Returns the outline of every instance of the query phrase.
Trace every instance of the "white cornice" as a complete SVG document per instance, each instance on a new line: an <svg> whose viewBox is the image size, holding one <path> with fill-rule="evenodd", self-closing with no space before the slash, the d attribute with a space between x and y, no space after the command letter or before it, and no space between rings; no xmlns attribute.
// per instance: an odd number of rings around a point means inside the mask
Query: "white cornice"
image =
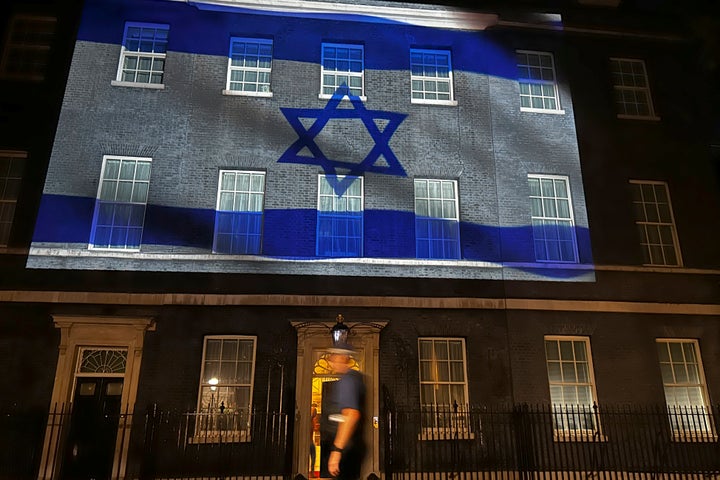
<svg viewBox="0 0 720 480"><path fill-rule="evenodd" d="M421 26L439 28L467 30L483 30L498 23L498 16L494 14L480 13L451 7L437 6L430 8L421 8L421 6L406 6L398 7L392 6L313 1L309 0L205 0L200 2L187 0L172 0L190 4L200 9L208 9L220 7L244 9L289 14L294 14L298 16L333 15L358 15L374 17L381 21L392 22L399 22Z"/></svg>

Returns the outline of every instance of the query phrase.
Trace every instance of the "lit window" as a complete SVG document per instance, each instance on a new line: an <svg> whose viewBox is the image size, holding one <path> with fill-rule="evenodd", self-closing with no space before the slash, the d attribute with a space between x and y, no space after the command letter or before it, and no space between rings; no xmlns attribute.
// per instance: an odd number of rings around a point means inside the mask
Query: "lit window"
<svg viewBox="0 0 720 480"><path fill-rule="evenodd" d="M521 110L530 111L560 111L560 107L553 55L549 53L525 51L516 51L517 58L518 78L520 90Z"/></svg>
<svg viewBox="0 0 720 480"><path fill-rule="evenodd" d="M644 264L649 265L680 266L682 262L678 245L677 234L667 184L663 182L637 181L631 181L634 214L641 244L643 246Z"/></svg>
<svg viewBox="0 0 720 480"><path fill-rule="evenodd" d="M257 254L261 251L263 207L265 180L265 174L261 172L253 172L220 170L215 227L215 234L213 251L217 253L238 254Z"/></svg>
<svg viewBox="0 0 720 480"><path fill-rule="evenodd" d="M363 253L363 177L319 175L317 233L317 255L325 257L361 257ZM338 182L347 185L347 189L340 196L335 192ZM332 185L329 180L333 181Z"/></svg>
<svg viewBox="0 0 720 480"><path fill-rule="evenodd" d="M132 84L136 86L152 86L159 87L163 84L169 29L167 25L136 23L128 22L125 27L120 59L117 76L117 81L123 84Z"/></svg>
<svg viewBox="0 0 720 480"><path fill-rule="evenodd" d="M683 340L657 339L657 345L659 359L670 423L675 437L682 439L690 439L713 435L711 421L709 417L708 398L700 357L699 347L696 340Z"/></svg>
<svg viewBox="0 0 720 480"><path fill-rule="evenodd" d="M468 400L466 366L465 341L461 338L419 338L419 356L420 400L422 411L422 427L438 433L454 429L467 432L467 404Z"/></svg>
<svg viewBox="0 0 720 480"><path fill-rule="evenodd" d="M27 154L23 152L6 152L0 151L0 246L7 246L12 228L13 220L20 189L24 164Z"/></svg>
<svg viewBox="0 0 720 480"><path fill-rule="evenodd" d="M15 78L39 81L44 79L49 59L51 47L54 39L56 24L56 19L52 17L25 15L16 15L11 19L2 58L0 62L0 75L7 78Z"/></svg>
<svg viewBox="0 0 720 480"><path fill-rule="evenodd" d="M96 249L114 249L138 251L140 247L147 201L151 168L151 158L145 158L105 156L104 158L94 215L90 248Z"/></svg>
<svg viewBox="0 0 720 480"><path fill-rule="evenodd" d="M364 48L359 45L354 45L323 43L322 48L322 68L321 97L331 97L341 85L347 85L350 95L363 98L364 92Z"/></svg>
<svg viewBox="0 0 720 480"><path fill-rule="evenodd" d="M256 338L251 336L207 336L204 340L203 358L198 400L196 428L194 438L196 442L231 441L250 441L250 423L251 417L256 345Z"/></svg>
<svg viewBox="0 0 720 480"><path fill-rule="evenodd" d="M260 96L271 96L270 86L273 44L271 40L242 38L232 38L230 44L226 89L224 93Z"/></svg>
<svg viewBox="0 0 720 480"><path fill-rule="evenodd" d="M412 49L410 53L411 75L411 102L416 103L437 103L446 104L453 101L452 67L451 68L450 52L446 51Z"/></svg>
<svg viewBox="0 0 720 480"><path fill-rule="evenodd" d="M453 180L416 179L414 183L415 189L415 214L416 254L418 258L427 258L456 259L460 257L458 209L457 200L457 182Z"/></svg>
<svg viewBox="0 0 720 480"><path fill-rule="evenodd" d="M577 262L577 250L571 199L567 177L535 175L529 175L528 180L530 189L531 217L536 261Z"/></svg>
<svg viewBox="0 0 720 480"><path fill-rule="evenodd" d="M645 65L642 60L611 58L610 65L618 118L655 118Z"/></svg>
<svg viewBox="0 0 720 480"><path fill-rule="evenodd" d="M553 424L556 434L575 436L591 436L598 428L595 407L596 401L594 379L591 360L589 339L585 337L545 337L545 344L546 360L553 416Z"/></svg>

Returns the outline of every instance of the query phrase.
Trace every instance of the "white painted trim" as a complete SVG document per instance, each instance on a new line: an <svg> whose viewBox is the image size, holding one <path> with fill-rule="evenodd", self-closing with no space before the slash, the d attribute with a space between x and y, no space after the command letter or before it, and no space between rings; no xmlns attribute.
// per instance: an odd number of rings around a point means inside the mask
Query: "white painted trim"
<svg viewBox="0 0 720 480"><path fill-rule="evenodd" d="M531 113L539 113L548 114L563 115L566 113L564 109L555 110L549 109L542 109L527 107L520 107L520 111L522 112Z"/></svg>
<svg viewBox="0 0 720 480"><path fill-rule="evenodd" d="M353 4L306 0L205 0L201 2L186 0L171 0L192 4L201 10L211 8L215 6L253 10L257 10L261 13L266 12L291 13L311 16L315 15L332 14L362 15L384 19L387 23L400 22L420 26L451 29L474 30L482 30L498 24L498 15L477 12L450 7L432 8L403 7ZM560 19L560 15L548 15L554 18ZM347 19L352 22L358 19Z"/></svg>
<svg viewBox="0 0 720 480"><path fill-rule="evenodd" d="M137 88L148 89L160 90L165 89L165 84L148 84L142 83L112 80L111 83L112 86Z"/></svg>
<svg viewBox="0 0 720 480"><path fill-rule="evenodd" d="M437 100L415 99L411 98L411 104L424 105L428 105L451 106L457 106L459 101L455 100Z"/></svg>
<svg viewBox="0 0 720 480"><path fill-rule="evenodd" d="M177 305L208 306L288 306L321 307L374 307L385 308L509 310L596 312L720 316L720 304L639 302L604 300L570 300L513 298L449 297L371 296L336 295L234 294L166 293L83 292L79 291L41 291L5 290L0 292L0 302L19 303L81 304L158 306Z"/></svg>
<svg viewBox="0 0 720 480"><path fill-rule="evenodd" d="M250 92L230 90L224 89L222 91L222 95L231 96L237 96L260 97L269 98L273 97L273 92Z"/></svg>
<svg viewBox="0 0 720 480"><path fill-rule="evenodd" d="M277 258L254 255L196 254L130 252L115 250L86 250L61 248L32 247L28 250L19 248L7 253L18 253L38 257L103 258L123 258L128 260L205 261L219 262L224 261L230 262L245 261L252 262L325 263L329 264L344 263L397 266L448 266L486 268L561 269L622 272L711 275L720 275L720 269L712 269L635 265L611 265L572 263L534 262L506 262L502 263L482 261L396 258L333 258L293 259ZM0 249L0 255L4 250Z"/></svg>

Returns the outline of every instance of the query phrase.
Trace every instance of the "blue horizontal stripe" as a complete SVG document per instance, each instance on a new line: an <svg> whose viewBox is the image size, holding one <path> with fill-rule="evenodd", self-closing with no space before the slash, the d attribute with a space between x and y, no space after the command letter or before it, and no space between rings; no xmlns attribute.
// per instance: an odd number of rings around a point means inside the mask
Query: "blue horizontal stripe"
<svg viewBox="0 0 720 480"><path fill-rule="evenodd" d="M320 64L322 42L349 43L362 43L365 47L365 69L390 70L409 70L409 48L450 49L454 69L516 79L517 70L514 50L495 42L487 32L451 30L402 24L391 24L366 16L341 15L345 19L350 18L357 21L338 21L338 16L317 14L317 18L299 18L294 14L290 16L271 13L259 17L258 11L223 8L212 10L200 10L191 4L159 0L87 0L78 35L79 40L121 45L125 21L167 24L170 28L168 50L179 52L223 56L227 56L231 36L269 38L274 39L273 58Z"/></svg>
<svg viewBox="0 0 720 480"><path fill-rule="evenodd" d="M212 251L215 216L215 210L162 206L149 204L147 208L142 239L142 245L177 246L190 247ZM461 260L496 262L535 262L531 225L516 227L502 227L464 222L459 222ZM262 255L273 257L307 259L316 259L316 241L317 211L313 209L269 209L264 212L263 220ZM45 194L42 198L33 242L65 244L70 243L89 243L96 198ZM363 229L364 256L374 258L416 258L415 229L415 212L390 210L365 210ZM582 263L589 263L591 258L589 233L586 228L574 227Z"/></svg>

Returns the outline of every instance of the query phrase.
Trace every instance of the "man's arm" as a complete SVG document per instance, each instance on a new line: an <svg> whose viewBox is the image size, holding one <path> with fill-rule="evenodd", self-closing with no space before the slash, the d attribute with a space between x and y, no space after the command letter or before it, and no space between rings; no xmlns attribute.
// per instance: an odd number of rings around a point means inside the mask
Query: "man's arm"
<svg viewBox="0 0 720 480"><path fill-rule="evenodd" d="M361 415L359 410L348 408L344 408L341 412L345 421L339 424L337 433L332 445L339 450L342 450L347 447L350 439L357 428L360 428L360 422ZM340 451L332 451L329 458L328 465L329 473L334 476L339 475L339 465L342 455Z"/></svg>

